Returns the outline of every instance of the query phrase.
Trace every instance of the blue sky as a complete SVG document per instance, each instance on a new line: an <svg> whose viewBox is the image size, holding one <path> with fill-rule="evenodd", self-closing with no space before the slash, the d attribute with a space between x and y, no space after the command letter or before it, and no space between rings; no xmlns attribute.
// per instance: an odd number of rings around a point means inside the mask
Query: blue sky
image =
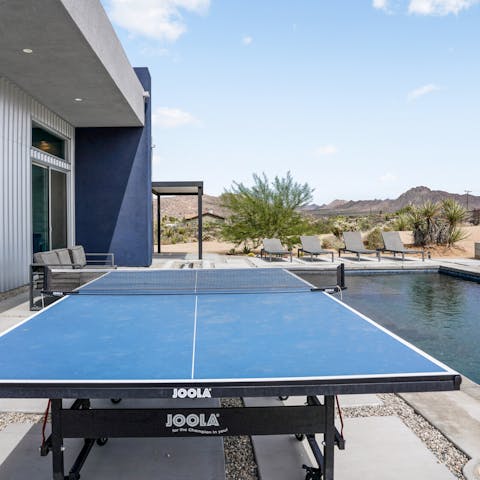
<svg viewBox="0 0 480 480"><path fill-rule="evenodd" d="M154 129L153 180L204 180L207 194L218 195L235 181L251 184L252 173L283 176L289 169L296 180L315 188L314 202L327 203L335 199L395 198L410 187L421 185L463 194L466 188L476 195L480 171L480 61L480 0L102 0L133 66L146 66L151 70Z"/></svg>

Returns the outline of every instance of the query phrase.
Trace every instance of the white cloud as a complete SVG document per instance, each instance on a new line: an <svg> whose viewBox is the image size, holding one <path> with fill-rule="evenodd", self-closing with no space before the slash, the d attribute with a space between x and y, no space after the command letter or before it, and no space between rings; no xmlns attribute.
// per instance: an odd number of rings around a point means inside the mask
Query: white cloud
<svg viewBox="0 0 480 480"><path fill-rule="evenodd" d="M251 44L252 44L253 40L254 39L250 36L247 35L242 38L242 43L247 46Z"/></svg>
<svg viewBox="0 0 480 480"><path fill-rule="evenodd" d="M325 145L317 148L315 151L315 155L320 156L326 156L335 155L338 151L337 147L333 145L329 144L330 145Z"/></svg>
<svg viewBox="0 0 480 480"><path fill-rule="evenodd" d="M380 182L384 183L388 183L393 182L397 180L397 176L394 174L390 172L386 172L386 173L379 177Z"/></svg>
<svg viewBox="0 0 480 480"><path fill-rule="evenodd" d="M109 0L107 4L107 9L112 21L125 29L132 34L135 34L152 38L159 40L164 40L172 42L177 40L188 29L181 14L181 10L201 14L205 13L208 9L210 5L210 0Z"/></svg>
<svg viewBox="0 0 480 480"><path fill-rule="evenodd" d="M457 14L461 11L469 8L478 3L480 0L410 0L408 9L409 13L421 15L433 15L442 16L450 14Z"/></svg>
<svg viewBox="0 0 480 480"><path fill-rule="evenodd" d="M442 89L438 86L434 84L428 84L413 90L408 93L407 97L408 101L414 101L421 97L434 92Z"/></svg>
<svg viewBox="0 0 480 480"><path fill-rule="evenodd" d="M373 0L372 4L374 8L382 10L387 10L388 8L388 0Z"/></svg>
<svg viewBox="0 0 480 480"><path fill-rule="evenodd" d="M158 107L152 114L152 121L154 126L158 126L164 128L173 128L180 127L188 125L194 125L199 123L197 119L190 113L181 110L176 108L162 107Z"/></svg>

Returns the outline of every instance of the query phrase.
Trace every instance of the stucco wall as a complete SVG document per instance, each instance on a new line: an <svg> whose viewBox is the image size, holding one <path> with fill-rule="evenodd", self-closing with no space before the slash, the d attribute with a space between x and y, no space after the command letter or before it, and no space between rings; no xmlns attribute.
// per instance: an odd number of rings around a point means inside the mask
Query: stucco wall
<svg viewBox="0 0 480 480"><path fill-rule="evenodd" d="M145 128L76 128L76 240L90 252L114 252L116 264L122 266L147 266L151 264L152 256L152 216L151 193L151 122L150 99L145 103ZM135 70L145 90L151 91L149 73L146 68Z"/></svg>

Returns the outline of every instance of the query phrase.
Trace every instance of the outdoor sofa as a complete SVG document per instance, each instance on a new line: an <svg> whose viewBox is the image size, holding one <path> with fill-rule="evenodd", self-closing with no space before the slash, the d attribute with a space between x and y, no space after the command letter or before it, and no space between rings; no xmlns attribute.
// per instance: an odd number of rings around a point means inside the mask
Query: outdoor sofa
<svg viewBox="0 0 480 480"><path fill-rule="evenodd" d="M30 310L38 309L35 303L35 292L39 290L44 291L69 291L79 287L83 284L94 279L103 274L104 269L116 269L113 253L85 253L83 246L78 245L69 248L65 248L35 253L33 257L33 262L30 266Z"/></svg>
<svg viewBox="0 0 480 480"><path fill-rule="evenodd" d="M345 247L343 248L339 248L339 257L341 256L341 252L346 252L355 253L359 262L360 260L360 255L376 254L378 261L380 261L380 252L376 250L366 249L364 245L362 240L361 233L357 231L352 231L350 232L343 232L343 236Z"/></svg>
<svg viewBox="0 0 480 480"><path fill-rule="evenodd" d="M285 255L290 255L290 262L292 262L292 252L284 248L279 239L275 238L264 238L263 241L263 247L260 252L260 256L261 258L269 256L269 261L272 261L272 256L277 256L282 257Z"/></svg>
<svg viewBox="0 0 480 480"><path fill-rule="evenodd" d="M322 248L319 238L316 236L300 236L302 247L298 249L297 255L300 257L302 253L310 254L311 261L313 260L313 256L324 255L331 255L331 261L334 262L334 252Z"/></svg>
<svg viewBox="0 0 480 480"><path fill-rule="evenodd" d="M406 260L405 259L405 254L421 254L423 262L425 259L425 252L422 248L422 250L407 249L404 245L401 239L399 231L392 231L390 232L382 232L382 236L384 244L384 248L380 251L393 253L395 258L397 253L402 254L402 261Z"/></svg>

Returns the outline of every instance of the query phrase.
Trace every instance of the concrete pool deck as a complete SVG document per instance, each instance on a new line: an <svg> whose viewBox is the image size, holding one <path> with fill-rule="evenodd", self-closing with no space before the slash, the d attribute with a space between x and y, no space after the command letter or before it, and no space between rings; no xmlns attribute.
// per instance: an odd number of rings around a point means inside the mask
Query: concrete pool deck
<svg viewBox="0 0 480 480"><path fill-rule="evenodd" d="M396 416L378 417L374 415L363 418L347 418L347 447L345 451L336 451L336 476L337 480L416 478L438 480L456 478L425 445L411 429ZM168 456L169 442L162 444L130 441L127 449L136 470L127 470L125 443L115 448L113 443L105 450L98 449L106 458L94 460L121 468L101 470L105 478L135 478L127 473L136 471L136 478L143 478L151 472L166 478L190 478L186 472L195 472L196 480L225 478L220 472L224 456L217 445L199 447L187 441L176 447L175 453ZM447 437L454 445L471 459L462 473L469 480L480 480L480 386L464 378L460 392L412 393L399 395L417 412ZM274 437L254 437L253 441L261 480L305 479L305 472L298 467L303 463L312 464L305 449L291 436ZM48 475L51 459L40 457L36 450L38 446L38 426L15 420L0 432L0 478L5 478L16 464L29 467L34 472L44 471ZM337 258L334 263L323 260L311 261L294 258L292 262L280 260L270 262L254 257L241 257L207 254L202 262L187 254L184 258L156 257L151 268L233 268L284 267L298 269L334 269L340 263ZM436 259L423 262L419 259L396 260L385 257L379 263L375 258L359 261L347 257L341 259L347 269L357 270L412 269L436 269L440 267L480 275L480 261L467 259ZM7 299L0 303L0 333L31 314L21 295L16 299ZM0 400L0 412L44 412L45 400ZM372 405L380 401L377 396L352 396L343 400L344 406ZM246 399L247 403L266 401L276 401L271 399ZM204 462L213 468L198 468ZM84 477L88 478L86 469Z"/></svg>

